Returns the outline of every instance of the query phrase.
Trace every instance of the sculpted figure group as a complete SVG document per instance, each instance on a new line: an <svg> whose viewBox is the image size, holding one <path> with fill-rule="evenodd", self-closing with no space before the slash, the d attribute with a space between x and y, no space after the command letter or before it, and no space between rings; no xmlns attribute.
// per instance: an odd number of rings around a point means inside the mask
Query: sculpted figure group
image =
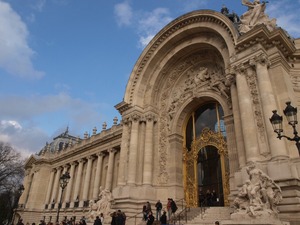
<svg viewBox="0 0 300 225"><path fill-rule="evenodd" d="M243 214L247 214L252 217L256 217L264 215L277 215L278 211L276 206L282 199L281 189L269 176L259 169L256 168L255 165L251 165L246 169L250 179L245 182L238 194L234 202L234 206L236 209L236 213Z"/></svg>
<svg viewBox="0 0 300 225"><path fill-rule="evenodd" d="M110 216L111 212L111 206L113 199L112 195L110 191L106 189L102 189L102 187L100 187L100 190L99 199L95 204L93 200L90 201L90 209L88 213L87 217L89 220L90 221L94 221L96 218L96 216L100 216L101 212L102 213L104 217L108 218Z"/></svg>
<svg viewBox="0 0 300 225"><path fill-rule="evenodd" d="M276 25L276 19L270 19L266 13L265 14L266 5L267 1L253 0L253 3L248 0L242 0L242 4L248 7L248 11L241 16L240 20L241 24L240 23L239 29L240 33L245 33L252 29L255 26L261 24L265 24L269 31L273 31L275 29Z"/></svg>

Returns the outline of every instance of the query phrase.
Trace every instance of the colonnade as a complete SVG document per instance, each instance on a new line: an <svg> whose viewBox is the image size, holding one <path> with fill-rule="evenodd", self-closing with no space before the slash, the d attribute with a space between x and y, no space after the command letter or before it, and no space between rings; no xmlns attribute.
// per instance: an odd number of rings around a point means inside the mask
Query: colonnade
<svg viewBox="0 0 300 225"><path fill-rule="evenodd" d="M156 114L151 112L146 113L142 117L140 113L135 112L123 118L123 122L122 151L120 157L120 165L118 181L118 185L122 186L127 184L132 186L137 184L148 185L152 185L153 175L153 164L154 150L153 150L155 142L154 137L154 128L156 121ZM138 163L143 165L142 171L139 171ZM142 158L142 162L138 160ZM128 170L124 169L128 167ZM127 159L127 154L128 156L128 162Z"/></svg>
<svg viewBox="0 0 300 225"><path fill-rule="evenodd" d="M75 161L69 162L64 165L61 165L52 169L50 175L45 201L45 205L46 209L51 207L53 208L57 208L61 197L62 192L62 188L60 187L59 180L62 174L68 172L70 176L70 180L65 189L62 198L62 208L68 208L88 206L88 202L91 200L95 201L98 200L99 193L101 180L106 176L104 187L107 190L111 191L113 182L114 169L117 169L115 159L116 149L113 148L106 151L102 151L96 154L81 158ZM108 161L106 174L105 174L103 163L105 157L109 156L108 157Z"/></svg>
<svg viewBox="0 0 300 225"><path fill-rule="evenodd" d="M235 75L235 83L231 84L232 107L234 112L235 130L238 153L239 164L242 168L246 163L258 161L264 156L270 156L273 158L287 158L288 154L287 149L283 141L278 140L269 121L273 110L278 108L269 73L267 56L263 53L259 53L245 63L241 63L232 67L231 75Z"/></svg>

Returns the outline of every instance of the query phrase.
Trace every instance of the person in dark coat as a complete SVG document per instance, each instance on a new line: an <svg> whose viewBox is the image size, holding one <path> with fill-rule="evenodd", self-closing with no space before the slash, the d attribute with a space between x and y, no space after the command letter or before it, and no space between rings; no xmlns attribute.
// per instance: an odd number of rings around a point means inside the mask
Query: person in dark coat
<svg viewBox="0 0 300 225"><path fill-rule="evenodd" d="M171 206L172 214L176 214L174 213L176 212L178 208L174 200L172 198L171 201Z"/></svg>
<svg viewBox="0 0 300 225"><path fill-rule="evenodd" d="M147 225L152 225L155 219L152 213L152 212L151 210L148 214L147 223Z"/></svg>
<svg viewBox="0 0 300 225"><path fill-rule="evenodd" d="M167 216L165 211L163 211L163 213L161 217L160 218L161 225L166 225L167 223Z"/></svg>
<svg viewBox="0 0 300 225"><path fill-rule="evenodd" d="M102 225L101 221L99 217L100 216L96 216L96 218L94 222L94 225Z"/></svg>

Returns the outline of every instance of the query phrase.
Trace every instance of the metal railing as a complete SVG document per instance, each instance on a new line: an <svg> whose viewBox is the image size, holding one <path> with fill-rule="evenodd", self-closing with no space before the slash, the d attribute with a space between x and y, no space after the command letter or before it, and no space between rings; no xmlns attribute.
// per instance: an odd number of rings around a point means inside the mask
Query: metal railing
<svg viewBox="0 0 300 225"><path fill-rule="evenodd" d="M128 217L127 217L126 221L131 220L129 219L134 219L134 224L136 225L137 223L137 217L140 217L142 220L143 216L143 214L142 216L143 212L140 212L132 216ZM141 214L141 218L140 216Z"/></svg>

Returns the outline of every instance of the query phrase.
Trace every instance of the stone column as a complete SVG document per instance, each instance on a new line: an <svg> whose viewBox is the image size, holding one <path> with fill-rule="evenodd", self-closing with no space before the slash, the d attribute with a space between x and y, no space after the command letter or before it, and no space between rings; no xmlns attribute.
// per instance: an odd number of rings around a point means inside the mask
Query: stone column
<svg viewBox="0 0 300 225"><path fill-rule="evenodd" d="M50 198L52 190L54 178L54 175L56 171L55 169L52 169L50 175L50 179L48 185L47 192L46 196L45 205L49 205L50 201Z"/></svg>
<svg viewBox="0 0 300 225"><path fill-rule="evenodd" d="M63 208L65 207L66 203L70 203L71 190L73 189L73 183L75 176L74 178L75 167L77 164L77 162L71 162L70 174L68 175L70 175L70 179L68 184L67 187L65 198L65 200L63 204Z"/></svg>
<svg viewBox="0 0 300 225"><path fill-rule="evenodd" d="M123 129L122 136L121 149L120 154L120 158L118 182L118 186L123 186L126 184L127 170L127 156L129 149L129 123L128 119L124 118L122 121Z"/></svg>
<svg viewBox="0 0 300 225"><path fill-rule="evenodd" d="M79 199L79 193L80 189L81 181L83 166L83 165L85 161L84 159L79 159L81 160L78 160L79 165L78 166L78 170L76 175L76 179L74 192L72 202L72 206L74 206L74 202L77 200L77 196Z"/></svg>
<svg viewBox="0 0 300 225"><path fill-rule="evenodd" d="M273 110L278 108L276 102L275 96L273 90L270 78L268 71L268 64L269 62L265 54L262 54L254 58L251 62L254 67L255 65L256 71L259 91L261 100L261 104L263 112L263 115L265 123L265 128L266 130L272 157L275 158L288 158L288 153L284 141L279 140L276 136L274 132L271 124L269 121L269 119L272 115Z"/></svg>
<svg viewBox="0 0 300 225"><path fill-rule="evenodd" d="M154 156L153 149L153 131L154 121L155 119L154 115L150 113L146 115L146 126L145 143L144 160L143 179L143 184L146 185L150 185L152 184L153 170L153 154Z"/></svg>
<svg viewBox="0 0 300 225"><path fill-rule="evenodd" d="M59 192L57 200L57 207L58 207L59 202L62 196L63 197L62 195L63 193L62 194L62 189L60 185L60 181L59 184ZM69 167L68 165L64 165L64 168L62 174L65 174L67 171ZM62 201L63 203L63 199L62 197Z"/></svg>
<svg viewBox="0 0 300 225"><path fill-rule="evenodd" d="M99 195L100 184L100 180L102 171L102 167L103 157L106 155L102 152L101 152L96 155L98 156L97 163L96 172L95 176L95 180L93 190L93 200L97 200Z"/></svg>
<svg viewBox="0 0 300 225"><path fill-rule="evenodd" d="M60 168L57 168L56 173L55 180L54 182L52 195L51 199L51 203L57 203L57 196L58 198L57 192L59 188L59 179L61 175L61 173L62 167L58 167Z"/></svg>
<svg viewBox="0 0 300 225"><path fill-rule="evenodd" d="M83 194L82 200L85 201L89 200L88 199L88 193L90 185L91 171L93 161L94 157L92 156L90 156L86 159L88 159L86 173L84 181Z"/></svg>
<svg viewBox="0 0 300 225"><path fill-rule="evenodd" d="M132 125L131 129L130 146L129 158L128 173L128 184L131 185L135 185L136 183L136 170L137 160L138 144L139 128L139 124L140 116L136 114L135 114L131 116Z"/></svg>
<svg viewBox="0 0 300 225"><path fill-rule="evenodd" d="M245 167L246 163L245 153L243 136L242 130L240 112L238 98L238 94L236 85L233 81L231 84L231 89L230 87L231 93L232 107L233 111L234 125L235 135L236 145L238 153L238 156L239 168Z"/></svg>
<svg viewBox="0 0 300 225"><path fill-rule="evenodd" d="M240 67L236 74L236 81L238 93L238 97L240 113L241 117L242 127L243 139L245 144L246 162L255 161L260 158L260 154L258 145L256 124L254 119L252 102L250 90L247 83L246 76L246 71L244 67Z"/></svg>
<svg viewBox="0 0 300 225"><path fill-rule="evenodd" d="M114 157L116 152L117 152L114 148L108 150L109 154L108 167L107 171L106 180L105 189L111 191L113 178L114 161Z"/></svg>

